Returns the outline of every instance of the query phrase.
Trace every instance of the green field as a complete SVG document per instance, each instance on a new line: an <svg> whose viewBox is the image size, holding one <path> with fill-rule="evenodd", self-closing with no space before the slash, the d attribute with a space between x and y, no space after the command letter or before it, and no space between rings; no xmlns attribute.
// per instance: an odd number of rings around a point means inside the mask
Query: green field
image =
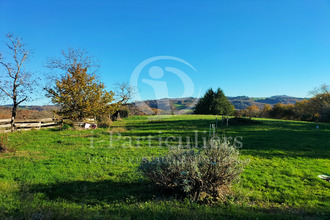
<svg viewBox="0 0 330 220"><path fill-rule="evenodd" d="M261 119L256 119L260 124L231 126L218 132L227 137L242 137L243 146L240 150L242 158L251 160L242 175L240 182L234 186L235 194L224 203L210 205L191 203L187 200L179 200L172 196L163 195L137 172L137 168L143 157L147 157L164 155L168 149L165 145L165 139L170 146L178 145L178 136L183 137L184 144L188 135L193 142L197 131L200 147L203 137L209 136L209 124L215 123L214 116L200 116L190 115L151 120L144 116L134 117L113 123L112 129L104 129L77 131L67 130L60 131L56 129L13 133L9 135L9 144L17 151L0 155L0 219L210 219L229 218L272 219L293 218L330 219L330 183L318 178L319 174L330 174L330 124L318 124L320 129L316 129L316 123ZM162 145L158 145L161 139Z"/></svg>

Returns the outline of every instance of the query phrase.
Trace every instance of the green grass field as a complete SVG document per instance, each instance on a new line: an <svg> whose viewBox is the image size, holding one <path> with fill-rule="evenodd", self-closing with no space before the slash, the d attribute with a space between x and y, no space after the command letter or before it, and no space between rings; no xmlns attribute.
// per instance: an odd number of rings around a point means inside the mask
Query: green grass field
<svg viewBox="0 0 330 220"><path fill-rule="evenodd" d="M210 205L191 203L187 200L182 201L170 196L163 196L137 172L137 168L143 157L148 157L164 155L168 149L165 145L178 145L178 137L182 136L182 143L187 144L187 136L193 143L197 131L199 144L209 135L209 124L215 123L214 116L204 116L186 115L154 120L150 120L145 116L134 117L113 123L112 129L104 129L77 131L68 130L60 131L56 129L13 133L9 135L9 144L17 151L0 155L0 219L217 219L221 218L246 219L287 219L330 219L330 183L318 178L319 174L330 174L330 124L318 124L320 128L316 129L316 123L261 119L254 119L261 122L260 124L231 126L220 131L221 135L234 138L239 136L243 144L240 157L251 160L241 177L241 181L233 187L235 194L224 203Z"/></svg>

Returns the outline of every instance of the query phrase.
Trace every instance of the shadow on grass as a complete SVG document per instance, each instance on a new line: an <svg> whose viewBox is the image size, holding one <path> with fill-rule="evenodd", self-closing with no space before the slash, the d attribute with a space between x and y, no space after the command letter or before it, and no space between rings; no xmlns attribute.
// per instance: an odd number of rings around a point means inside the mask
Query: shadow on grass
<svg viewBox="0 0 330 220"><path fill-rule="evenodd" d="M302 157L316 159L326 159L330 157L329 147L330 145L330 139L326 131L321 131L317 132L315 131L293 130L286 130L262 131L243 131L239 132L243 137L244 147L240 150L242 150L244 154L250 154L250 155L268 158L279 157Z"/></svg>
<svg viewBox="0 0 330 220"><path fill-rule="evenodd" d="M47 185L38 184L31 187L29 191L33 194L39 193L43 193L47 199L52 201L51 206L41 206L36 209L31 205L31 210L21 210L16 213L11 213L17 217L24 216L28 219L35 219L35 216L42 217L37 219L89 219L93 218L104 219L121 218L132 219L226 219L230 218L237 219L302 219L309 217L320 219L327 219L330 213L325 210L311 210L283 208L271 208L253 207L245 205L232 203L226 204L219 204L210 206L201 204L191 203L174 199L158 199L154 200L153 192L146 190L146 183L127 183L115 182L108 180L94 182L86 181L80 181L66 182ZM64 202L67 204L65 209L58 205L56 205ZM92 208L101 206L104 207L100 210ZM77 205L68 205L75 202Z"/></svg>
<svg viewBox="0 0 330 220"><path fill-rule="evenodd" d="M50 184L39 184L31 186L30 191L33 193L43 193L48 199L53 200L62 199L69 201L82 204L88 204L90 205L102 203L127 202L140 202L148 200L152 198L152 194L144 192L146 191L145 183L141 182L137 183L130 183L116 182L109 180L105 180L101 181L94 182L88 181L79 181L65 182Z"/></svg>
<svg viewBox="0 0 330 220"><path fill-rule="evenodd" d="M329 132L330 128L330 124L324 124L317 130L314 123L310 123L295 121L290 121L262 120L254 119L251 121L247 119L232 119L234 123L230 124L228 128L218 129L219 136L231 137L238 136L242 137L243 147L241 149L243 154L257 156L266 158L281 157L298 157L326 159L330 157L330 153L329 149L330 143ZM150 123L143 123L136 125L129 125L134 132L125 133L125 136L138 136L145 137L149 135L154 136L162 136L165 138L168 136L181 136L183 137L190 136L192 141L194 141L194 131L198 130L207 132L205 134L199 133L198 145L203 146L202 137L208 137L210 124L214 124L216 120L206 119L200 119L196 120L183 120L171 121L167 120ZM169 131L160 134L158 131Z"/></svg>

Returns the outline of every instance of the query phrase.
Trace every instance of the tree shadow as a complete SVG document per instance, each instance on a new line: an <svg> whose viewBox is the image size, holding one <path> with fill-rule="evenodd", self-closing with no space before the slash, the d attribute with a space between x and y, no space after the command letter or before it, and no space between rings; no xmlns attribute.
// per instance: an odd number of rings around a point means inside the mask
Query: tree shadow
<svg viewBox="0 0 330 220"><path fill-rule="evenodd" d="M38 184L30 186L30 192L35 193L43 193L48 199L53 200L62 199L73 202L81 204L86 204L93 205L98 204L103 202L107 203L122 202L129 202L130 199L132 203L133 202L141 202L152 199L152 193L146 191L146 187L146 183L141 180L141 182L133 183L120 182L116 182L111 180L103 180L94 182L90 181L80 181L64 182L49 184ZM147 190L151 191L153 189L149 188Z"/></svg>
<svg viewBox="0 0 330 220"><path fill-rule="evenodd" d="M245 154L267 158L280 157L303 157L317 159L326 159L330 157L330 153L329 149L330 143L330 139L326 137L328 136L327 131L320 131L290 130L283 130L279 129L279 130L268 131L264 130L263 131L259 130L254 132L244 131L238 132L243 138L243 146L241 150Z"/></svg>
<svg viewBox="0 0 330 220"><path fill-rule="evenodd" d="M259 124L260 120L248 120L236 119L228 128L224 126L218 129L218 136L231 137L238 136L242 137L243 146L241 149L243 154L267 158L280 157L295 157L318 158L330 158L329 148L330 144L330 138L326 138L329 136L330 124L323 123L317 131L316 127L316 123L309 123L296 121L263 120ZM125 133L125 136L160 136L164 135L164 139L168 136L182 136L183 138L190 136L192 141L196 140L194 131L199 130L198 145L203 146L202 137L208 137L210 124L214 124L216 120L210 119L196 119L194 120L181 120L173 121L169 120L157 121L150 123L143 123L131 126L132 132ZM167 131L163 133L158 133L158 131ZM221 123L219 119L217 123ZM252 122L257 121L256 124Z"/></svg>
<svg viewBox="0 0 330 220"><path fill-rule="evenodd" d="M260 207L251 207L247 205L227 203L215 204L211 206L195 203L189 203L172 198L164 197L155 199L155 195L162 192L148 188L146 182L129 183L117 182L109 180L95 181L79 181L65 182L50 184L37 184L29 187L29 192L35 194L42 193L55 204L64 200L67 202L79 204L79 211L76 210L77 206L68 207L62 210L62 206L42 207L37 208L29 204L34 202L24 197L24 193L22 193L22 201L26 201L29 210L18 210L10 214L18 218L24 216L29 219L89 219L94 218L109 219L113 218L117 219L121 218L130 219L226 219L230 218L237 219L302 219L306 217L326 219L329 213L326 209L309 209L308 213L303 209ZM105 209L100 212L92 208L95 206L103 206Z"/></svg>

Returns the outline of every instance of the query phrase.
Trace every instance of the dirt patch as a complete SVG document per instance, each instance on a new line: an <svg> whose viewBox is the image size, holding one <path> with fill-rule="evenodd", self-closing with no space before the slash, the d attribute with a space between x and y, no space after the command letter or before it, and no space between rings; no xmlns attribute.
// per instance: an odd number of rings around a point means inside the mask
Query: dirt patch
<svg viewBox="0 0 330 220"><path fill-rule="evenodd" d="M3 157L8 158L13 157L17 157L17 158L21 157L33 159L38 160L42 160L49 159L49 157L45 156L42 155L42 152L36 151L13 151L9 150L6 155L5 153L3 156Z"/></svg>
<svg viewBox="0 0 330 220"><path fill-rule="evenodd" d="M0 153L8 153L9 152L7 148L8 147L2 146L0 146Z"/></svg>
<svg viewBox="0 0 330 220"><path fill-rule="evenodd" d="M0 153L7 153L9 152L8 141L8 136L6 134L2 134L0 137Z"/></svg>
<svg viewBox="0 0 330 220"><path fill-rule="evenodd" d="M110 134L119 133L123 133L127 131L125 127L113 127L112 129L108 131Z"/></svg>

